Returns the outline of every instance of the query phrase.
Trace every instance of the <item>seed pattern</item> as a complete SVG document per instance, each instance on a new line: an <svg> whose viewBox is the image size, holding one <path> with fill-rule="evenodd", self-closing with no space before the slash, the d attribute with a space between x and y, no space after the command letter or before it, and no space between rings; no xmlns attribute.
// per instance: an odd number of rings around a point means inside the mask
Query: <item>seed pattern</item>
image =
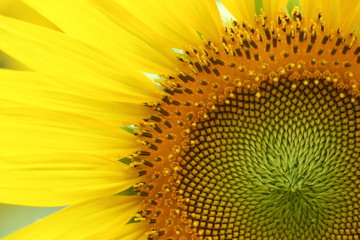
<svg viewBox="0 0 360 240"><path fill-rule="evenodd" d="M138 124L138 130L134 133L143 147L130 157L142 181L134 187L138 195L144 196L144 204L135 219L150 222L151 229L148 233L148 239L184 240L253 239L360 239L360 162L359 158L360 138L359 125L360 121L359 90L357 79L360 49L354 34L326 31L321 16L306 29L299 11L296 7L291 15L279 14L277 24L269 22L265 15L258 17L256 26L235 22L225 28L223 36L219 42L205 41L202 47L186 49L178 58L181 63L178 76L164 76L159 81L165 92L160 102L145 103L152 114Z"/></svg>
<svg viewBox="0 0 360 240"><path fill-rule="evenodd" d="M291 83L285 80L271 84L262 84L260 88L263 97L259 98L241 88L236 98L230 104L219 106L218 111L210 114L208 120L200 122L189 136L194 143L191 148L181 154L178 191L182 198L187 200L184 208L190 217L193 227L197 228L198 235L215 239L238 239L242 236L251 239L310 239L335 238L339 233L339 224L343 224L342 231L350 233L349 237L360 233L357 227L360 197L358 184L359 178L358 171L360 139L356 137L357 131L356 120L360 115L360 107L358 102L352 103L349 97L341 98L331 84L323 84L315 85L312 80L308 85L301 85L295 89L291 89Z"/></svg>

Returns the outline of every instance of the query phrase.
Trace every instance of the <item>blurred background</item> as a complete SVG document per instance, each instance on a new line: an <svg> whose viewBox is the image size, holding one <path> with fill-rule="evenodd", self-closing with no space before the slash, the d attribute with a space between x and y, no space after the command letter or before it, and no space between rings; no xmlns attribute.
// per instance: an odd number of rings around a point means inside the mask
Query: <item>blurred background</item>
<svg viewBox="0 0 360 240"><path fill-rule="evenodd" d="M61 209L60 207L48 208L30 207L16 206L0 204L0 238L5 236L19 229L40 219L52 213Z"/></svg>

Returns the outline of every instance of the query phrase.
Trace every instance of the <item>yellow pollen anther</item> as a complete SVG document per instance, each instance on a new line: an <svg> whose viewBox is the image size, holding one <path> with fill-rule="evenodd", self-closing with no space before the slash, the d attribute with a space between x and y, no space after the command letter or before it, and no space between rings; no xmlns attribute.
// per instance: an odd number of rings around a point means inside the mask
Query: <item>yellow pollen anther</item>
<svg viewBox="0 0 360 240"><path fill-rule="evenodd" d="M266 64L264 64L260 67L264 70L268 69L268 65Z"/></svg>
<svg viewBox="0 0 360 240"><path fill-rule="evenodd" d="M287 65L288 69L294 69L295 68L295 64L293 63L291 63Z"/></svg>
<svg viewBox="0 0 360 240"><path fill-rule="evenodd" d="M240 87L244 84L239 80L236 80L236 84L235 82L236 87Z"/></svg>
<svg viewBox="0 0 360 240"><path fill-rule="evenodd" d="M297 66L297 70L298 68L299 70L303 68L303 65L301 64L297 64L296 68Z"/></svg>
<svg viewBox="0 0 360 240"><path fill-rule="evenodd" d="M145 185L142 181L141 183L137 183L133 185L134 188L138 188L144 186Z"/></svg>
<svg viewBox="0 0 360 240"><path fill-rule="evenodd" d="M253 70L249 70L248 72L248 76L252 77L255 76L255 72Z"/></svg>
<svg viewBox="0 0 360 240"><path fill-rule="evenodd" d="M147 218L137 216L137 217L134 218L135 221L145 221L146 219Z"/></svg>
<svg viewBox="0 0 360 240"><path fill-rule="evenodd" d="M286 74L286 70L282 67L278 69L278 73L281 75L282 75Z"/></svg>
<svg viewBox="0 0 360 240"><path fill-rule="evenodd" d="M164 176L168 176L171 172L170 169L166 168L163 170L163 172Z"/></svg>
<svg viewBox="0 0 360 240"><path fill-rule="evenodd" d="M153 235L157 234L157 231L153 230L153 231L146 232L145 235Z"/></svg>
<svg viewBox="0 0 360 240"><path fill-rule="evenodd" d="M346 72L346 77L349 78L353 78L354 76L355 75L351 72Z"/></svg>
<svg viewBox="0 0 360 240"><path fill-rule="evenodd" d="M332 214L332 209L321 210L316 204L334 206L331 199L321 197L312 203L306 201L319 193L307 190L302 178L311 177L309 183L315 185L311 174L300 175L316 166L293 166L293 159L297 162L311 162L310 158L300 158L297 151L318 144L316 151L312 151L316 157L332 155L337 149L337 142L344 141L343 149L348 145L355 150L358 144L353 140L357 130L357 117L355 113L359 107L360 85L357 78L357 68L360 63L359 47L351 48L344 46L349 41L336 45L337 38L345 35L334 31L325 38L326 32L319 31L322 24L316 18L308 31L303 26L311 23L303 22L300 8L296 7L291 16L286 13L279 14L277 19L265 17L265 11L254 26L244 23L226 27L219 49L209 40L199 49L185 50L186 56L180 59L184 68L190 65L186 71L175 76L166 76L159 82L167 92L159 102L147 104L153 113L139 124L138 143L145 145L132 156L131 166L135 168L144 183L139 183L135 190L136 194L146 199L137 219L150 222L153 227L148 230L148 239L190 239L271 239L296 239L307 233L306 239L321 239L322 215ZM297 155L288 159L281 159L280 165L289 163L289 174L277 174L284 169L276 169L277 162L262 161L257 152L276 156L287 147ZM258 201L252 197L253 186L264 185L271 192ZM345 134L339 138L331 132L346 125ZM245 184L249 183L249 189L238 189L237 179ZM284 206L266 205L273 200L281 201ZM265 209L264 213L255 212L254 204ZM240 170L237 165L239 159L246 163ZM339 231L342 218L332 231ZM321 169L314 176L322 175L327 170ZM258 215L262 218L258 225L254 215ZM280 215L273 210L283 206ZM329 187L330 194L336 194L340 187L334 191ZM349 230L340 234L354 236ZM297 199L306 202L304 206L298 204ZM349 109L350 120L343 111ZM339 151L337 158L347 154ZM276 218L275 224L267 216ZM348 134L352 141L345 142ZM326 239L335 237L329 233ZM351 194L344 191L344 196ZM331 54L333 48L338 50ZM302 194L308 191L309 196ZM319 131L313 131L317 127Z"/></svg>
<svg viewBox="0 0 360 240"><path fill-rule="evenodd" d="M321 59L320 64L325 66L326 65L328 64L328 61L324 60L322 60Z"/></svg>
<svg viewBox="0 0 360 240"><path fill-rule="evenodd" d="M236 96L234 95L236 94L230 93L229 96L230 98L235 99Z"/></svg>
<svg viewBox="0 0 360 240"><path fill-rule="evenodd" d="M228 75L224 75L223 77L223 81L224 80L226 81L230 79L230 76Z"/></svg>

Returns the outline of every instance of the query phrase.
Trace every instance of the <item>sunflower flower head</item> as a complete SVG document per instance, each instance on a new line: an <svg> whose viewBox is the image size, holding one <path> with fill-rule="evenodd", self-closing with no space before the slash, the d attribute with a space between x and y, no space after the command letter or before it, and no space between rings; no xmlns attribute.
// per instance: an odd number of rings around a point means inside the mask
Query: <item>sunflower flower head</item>
<svg viewBox="0 0 360 240"><path fill-rule="evenodd" d="M21 117L35 126L29 133L49 136L41 127L51 122L61 140L52 142L60 145L48 150L36 151L49 145L39 141L25 153L57 169L74 167L85 174L72 189L70 182L53 180L62 190L49 197L52 205L70 204L74 205L9 237L29 237L44 226L54 226L58 220L64 225L67 216L75 216L71 230L101 217L102 227L96 226L84 235L76 235L75 239L164 239L168 240L273 239L360 239L360 132L359 43L359 3L335 1L222 1L233 17L231 21L222 22L215 1L142 1L80 0L63 2L29 0L29 5L49 18L62 32L53 32L35 27L31 32L25 24L2 18L8 24L29 34L43 34L38 39L34 36L27 38L5 27L6 44L3 49L36 71L31 73L4 73L16 83L9 86L25 93L25 97L7 95L6 99L16 102L32 100L20 109L31 109L31 113ZM47 86L30 94L19 86L20 79L43 83L35 77L47 79ZM18 204L48 205L45 199L40 200L35 196L22 201L10 194L4 202ZM17 109L5 110L7 122L20 118ZM156 74L155 84L145 79L141 72ZM65 13L67 8L81 8L80 16ZM40 176L44 172L29 167L28 176ZM49 186L36 188L42 198L48 192ZM23 53L27 44L36 47L37 52ZM85 22L81 14L92 16L97 21ZM7 155L14 172L20 167ZM119 125L132 134L118 133ZM59 232L53 239L60 239L68 233ZM89 30L92 26L100 35L94 36ZM46 51L51 51L46 61L41 58ZM86 84L89 89L78 88L78 83ZM70 23L72 16L80 26ZM96 187L83 187L90 182ZM102 29L105 22L110 29ZM78 132L85 127L89 132ZM60 71L56 63L65 68ZM66 10L55 13L60 7ZM118 36L110 30L117 29ZM44 39L54 41L47 44Z"/></svg>
<svg viewBox="0 0 360 240"><path fill-rule="evenodd" d="M354 213L354 204L358 207L359 197L357 120L359 111L357 74L359 60L359 49L356 44L357 30L349 28L341 29L325 21L324 13L317 11L314 19L302 12L296 4L289 13L275 6L267 12L265 8L261 8L258 16L242 19L243 14L239 12L239 18L224 27L222 34L215 41L205 40L201 46L186 49L178 58L184 69L176 75L164 76L160 83L166 93L160 102L147 104L155 112L140 125L136 134L145 147L132 156L143 160L143 164L151 167L140 168L139 175L145 175L144 184L137 189L146 199L140 216L153 224L154 229L148 236L156 240L160 235L165 239L310 239L335 238L339 236L358 236L359 231L353 228L359 221L358 214ZM243 10L244 6L234 1L224 1L234 13Z"/></svg>

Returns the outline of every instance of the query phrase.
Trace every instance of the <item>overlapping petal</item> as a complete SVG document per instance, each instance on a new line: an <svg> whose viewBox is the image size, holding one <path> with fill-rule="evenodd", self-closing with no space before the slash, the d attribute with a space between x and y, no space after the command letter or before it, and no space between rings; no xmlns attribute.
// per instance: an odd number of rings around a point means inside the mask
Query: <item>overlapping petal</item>
<svg viewBox="0 0 360 240"><path fill-rule="evenodd" d="M0 70L0 75L3 80L0 83L0 99L19 103L45 109L74 113L121 126L133 124L146 115L147 110L140 101L144 101L146 97L139 95L130 93L124 89L119 88L117 91L112 89L99 89L91 85L75 86L66 84L66 79L55 77L33 72L24 72L8 70ZM101 97L98 95L104 94L105 90L109 95ZM132 98L134 102L129 102ZM109 94L113 94L110 98ZM5 102L2 107L4 109ZM118 99L115 98L118 94ZM135 98L137 95L138 99Z"/></svg>
<svg viewBox="0 0 360 240"><path fill-rule="evenodd" d="M330 3L329 5L329 1L321 0L300 0L301 8L305 17L307 21L311 21L317 20L319 16L318 13L322 13L322 19L324 26L335 33L339 29L345 33L349 32L353 32L359 26L360 22L360 18L359 14L360 8L360 2L335 0ZM359 32L357 29L357 34Z"/></svg>
<svg viewBox="0 0 360 240"><path fill-rule="evenodd" d="M83 44L63 34L2 16L0 16L0 36L2 40L0 43L0 49L17 59L32 69L59 78L58 83L69 86L69 91L74 90L86 93L86 95L93 94L97 97L102 98L110 98L118 100L139 101L150 101L158 96L156 86L149 81L149 79L139 72L126 69L122 66L109 60L98 52L92 50Z"/></svg>
<svg viewBox="0 0 360 240"><path fill-rule="evenodd" d="M63 31L79 40L89 44L92 48L97 49L105 54L110 58L125 66L152 73L159 72L167 73L174 71L173 67L176 60L174 54L168 46L164 46L162 42L152 41L151 43L145 39L141 39L117 25L106 16L87 0L66 0L62 1L50 0L25 0L28 4L57 25Z"/></svg>
<svg viewBox="0 0 360 240"><path fill-rule="evenodd" d="M33 206L40 206L44 207L72 205L90 199L109 196L126 189L137 182L136 172L119 162L108 158L96 155L80 153L44 153L40 154L17 154L15 159L15 156L1 158L0 174L0 203Z"/></svg>
<svg viewBox="0 0 360 240"><path fill-rule="evenodd" d="M133 16L129 19L125 19L125 16L119 15L116 17L120 20L118 23L121 27L126 28L130 26L128 23L135 17L142 20L146 26L167 40L169 47L173 47L182 48L189 44L196 46L200 43L201 40L198 35L198 33L204 34L205 38L216 42L219 41L218 35L219 35L221 28L221 24L220 15L215 1L200 0L196 1L186 0L178 0L174 1L170 0L163 0L154 2L150 1L142 0L134 2L130 2L125 0L116 0L120 8L125 9ZM110 11L109 6L104 6L103 1L97 0L92 0L97 6L101 6L107 13ZM151 37L143 34L138 27L132 30L137 30L136 35L140 38L147 38Z"/></svg>
<svg viewBox="0 0 360 240"><path fill-rule="evenodd" d="M129 171L126 166L117 160L135 151L137 147L133 136L113 125L99 120L74 113L36 108L21 104L2 101L0 125L1 134L0 141L1 150L0 155L0 202L4 203L37 206L58 206L72 204L100 196L108 196L126 189L138 181L135 171Z"/></svg>
<svg viewBox="0 0 360 240"><path fill-rule="evenodd" d="M136 212L141 199L134 197L113 196L89 201L64 209L21 230L3 239L6 240L24 240L35 239L39 240L66 239L76 240L93 239L92 236L98 236L106 230L108 235L115 236L121 236L121 233L128 229L125 225ZM144 232L140 229L137 230L133 228L134 232L140 234ZM121 239L130 239L126 237ZM112 238L116 240L120 238Z"/></svg>
<svg viewBox="0 0 360 240"><path fill-rule="evenodd" d="M237 20L241 22L245 20L247 22L248 22L253 25L255 22L255 1L241 0L222 0L223 4L236 19Z"/></svg>

